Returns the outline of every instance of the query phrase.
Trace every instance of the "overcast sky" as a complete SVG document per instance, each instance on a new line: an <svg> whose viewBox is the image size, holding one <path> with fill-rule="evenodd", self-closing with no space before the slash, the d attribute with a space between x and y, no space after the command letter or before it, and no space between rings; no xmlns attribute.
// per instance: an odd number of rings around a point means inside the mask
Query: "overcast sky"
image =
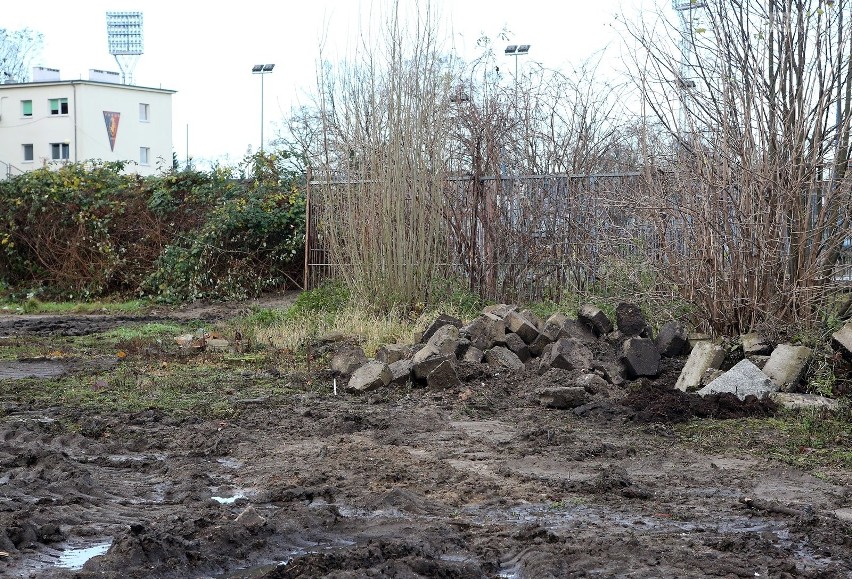
<svg viewBox="0 0 852 579"><path fill-rule="evenodd" d="M275 137L275 123L289 114L292 107L307 101L313 85L321 38L327 37L326 53L336 60L345 58L346 44L353 38L370 7L374 8L381 0L309 0L273 2L253 0L207 2L167 1L88 0L70 3L66 0L41 0L37 3L5 2L0 14L0 27L10 29L31 28L44 34L44 46L35 64L60 70L62 80L88 78L88 69L120 70L107 48L106 11L141 11L144 19L144 52L134 70L134 84L177 90L173 98L173 144L179 159L184 160L187 150L193 159L236 164L250 148L257 150L260 139L261 78L250 72L253 64L275 63L275 70L264 77L265 140ZM643 4L671 11L668 0L457 0L432 0L459 54L470 57L482 33L495 38L504 27L510 31L512 43L531 44L530 56L519 58L520 67L531 60L566 70L604 48L613 63L619 59L616 14L623 12L634 17ZM500 55L498 65L514 71L514 59ZM227 110L242 111L234 116L222 114Z"/></svg>

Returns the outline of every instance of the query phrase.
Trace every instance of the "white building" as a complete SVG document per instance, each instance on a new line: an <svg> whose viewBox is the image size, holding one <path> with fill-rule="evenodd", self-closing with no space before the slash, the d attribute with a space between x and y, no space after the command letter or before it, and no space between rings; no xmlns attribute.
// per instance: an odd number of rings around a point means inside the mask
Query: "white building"
<svg viewBox="0 0 852 579"><path fill-rule="evenodd" d="M89 80L60 81L58 69L36 68L33 82L0 85L0 179L19 174L51 163L78 162L89 160L128 161L127 170L146 176L157 172L159 166L170 167L172 158L172 90L118 84L119 73L90 70Z"/></svg>

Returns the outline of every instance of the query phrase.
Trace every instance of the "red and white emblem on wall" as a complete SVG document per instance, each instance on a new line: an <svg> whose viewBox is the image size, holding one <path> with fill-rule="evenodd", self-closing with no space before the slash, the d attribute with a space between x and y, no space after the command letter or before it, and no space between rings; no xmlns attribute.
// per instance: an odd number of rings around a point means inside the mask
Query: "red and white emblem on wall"
<svg viewBox="0 0 852 579"><path fill-rule="evenodd" d="M114 147L117 135L120 116L120 112L115 112L103 111L106 128L110 144L111 151L114 151Z"/></svg>

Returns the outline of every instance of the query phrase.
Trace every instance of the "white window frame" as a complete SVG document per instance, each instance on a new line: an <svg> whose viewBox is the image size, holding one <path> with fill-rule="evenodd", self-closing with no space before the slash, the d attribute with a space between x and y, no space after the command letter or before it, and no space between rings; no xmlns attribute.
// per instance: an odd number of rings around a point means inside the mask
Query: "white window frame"
<svg viewBox="0 0 852 579"><path fill-rule="evenodd" d="M69 111L68 102L68 98L64 97L55 98L49 99L49 108L51 116L67 116ZM57 108L55 112L53 108L52 103L53 101L57 101ZM64 105L65 110L63 113L63 106Z"/></svg>
<svg viewBox="0 0 852 579"><path fill-rule="evenodd" d="M150 166L150 147L140 147L140 165L146 166Z"/></svg>
<svg viewBox="0 0 852 579"><path fill-rule="evenodd" d="M147 103L139 103L139 122L150 122L150 105Z"/></svg>
<svg viewBox="0 0 852 579"><path fill-rule="evenodd" d="M23 162L26 163L30 163L34 161L34 145L30 143L22 144ZM27 156L28 151L29 153L29 160Z"/></svg>
<svg viewBox="0 0 852 579"><path fill-rule="evenodd" d="M22 99L21 102L21 114L22 118L31 118L33 115L33 101L30 99ZM24 103L29 103L29 109L30 111L28 115L26 112L26 104Z"/></svg>
<svg viewBox="0 0 852 579"><path fill-rule="evenodd" d="M70 144L62 142L60 143L50 143L51 151L51 160L56 161L65 161L70 160Z"/></svg>

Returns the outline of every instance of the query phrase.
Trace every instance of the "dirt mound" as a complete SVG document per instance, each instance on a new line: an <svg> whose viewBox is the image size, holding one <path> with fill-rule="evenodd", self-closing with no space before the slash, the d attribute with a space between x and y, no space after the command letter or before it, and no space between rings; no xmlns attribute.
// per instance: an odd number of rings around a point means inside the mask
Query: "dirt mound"
<svg viewBox="0 0 852 579"><path fill-rule="evenodd" d="M771 416L777 411L777 405L770 399L760 400L753 396L746 397L744 401L729 393L714 394L702 397L697 394L683 392L661 383L639 382L633 384L630 390L620 403L636 412L632 417L637 422L677 423L686 421L693 417L724 419L740 418L751 416Z"/></svg>

